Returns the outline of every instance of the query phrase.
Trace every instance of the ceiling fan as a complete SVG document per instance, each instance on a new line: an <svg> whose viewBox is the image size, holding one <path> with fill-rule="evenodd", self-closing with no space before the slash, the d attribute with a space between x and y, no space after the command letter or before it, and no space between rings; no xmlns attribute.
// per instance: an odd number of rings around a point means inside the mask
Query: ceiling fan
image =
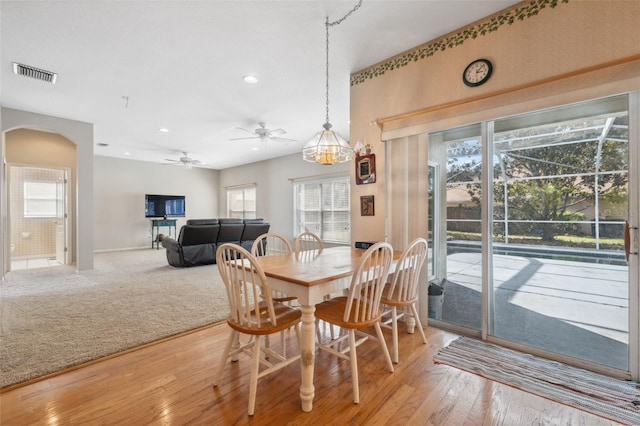
<svg viewBox="0 0 640 426"><path fill-rule="evenodd" d="M169 162L167 163L163 163L163 165L183 165L188 169L192 168L192 166L199 165L203 164L198 160L195 160L190 157L189 156L187 152L182 152L183 156L178 159L179 160L171 159L166 159L164 160Z"/></svg>
<svg viewBox="0 0 640 426"><path fill-rule="evenodd" d="M270 129L266 128L266 124L263 122L258 122L260 127L252 131L242 128L236 126L236 129L242 130L252 135L247 137L233 138L228 140L238 140L255 139L259 139L264 142L268 139L280 142L296 142L296 140L287 138L279 137L282 135L288 133L283 129L280 128L276 129Z"/></svg>

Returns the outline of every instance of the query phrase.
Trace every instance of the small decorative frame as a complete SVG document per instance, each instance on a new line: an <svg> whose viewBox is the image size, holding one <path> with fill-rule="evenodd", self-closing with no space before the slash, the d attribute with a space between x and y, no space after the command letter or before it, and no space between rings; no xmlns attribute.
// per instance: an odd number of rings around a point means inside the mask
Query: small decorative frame
<svg viewBox="0 0 640 426"><path fill-rule="evenodd" d="M372 195L369 195L365 196L361 196L360 198L361 216L374 216L375 214L374 196Z"/></svg>
<svg viewBox="0 0 640 426"><path fill-rule="evenodd" d="M370 154L368 155L360 156L356 156L356 162L355 160L356 168L355 173L356 181L356 185L373 183L376 181L375 168L375 154Z"/></svg>

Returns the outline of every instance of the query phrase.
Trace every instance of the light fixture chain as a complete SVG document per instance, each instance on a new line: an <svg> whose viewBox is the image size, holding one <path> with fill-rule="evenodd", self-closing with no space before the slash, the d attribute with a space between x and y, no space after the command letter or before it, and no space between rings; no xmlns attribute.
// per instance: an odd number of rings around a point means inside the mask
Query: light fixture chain
<svg viewBox="0 0 640 426"><path fill-rule="evenodd" d="M327 17L327 25L330 26L338 25L341 23L358 9L359 9L362 4L362 0L359 0L358 4L345 15L341 18L340 19L333 22L329 23Z"/></svg>
<svg viewBox="0 0 640 426"><path fill-rule="evenodd" d="M325 123L329 123L329 65L329 21L327 16L325 25L326 27L326 76L325 74L326 80L326 119Z"/></svg>
<svg viewBox="0 0 640 426"><path fill-rule="evenodd" d="M359 0L358 4L353 8L346 14L341 18L330 23L327 15L325 24L326 30L326 92L326 124L330 124L329 115L329 27L332 26L338 25L346 19L358 9L359 9L362 4L363 0Z"/></svg>

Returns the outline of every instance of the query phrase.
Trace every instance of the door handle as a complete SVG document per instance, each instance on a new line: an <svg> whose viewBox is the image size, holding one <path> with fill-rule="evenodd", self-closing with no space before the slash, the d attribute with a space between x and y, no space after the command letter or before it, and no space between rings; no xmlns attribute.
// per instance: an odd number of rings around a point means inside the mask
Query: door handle
<svg viewBox="0 0 640 426"><path fill-rule="evenodd" d="M638 227L630 227L628 221L625 222L624 238L625 254L627 262L631 254L638 255L638 246L639 248L638 239Z"/></svg>

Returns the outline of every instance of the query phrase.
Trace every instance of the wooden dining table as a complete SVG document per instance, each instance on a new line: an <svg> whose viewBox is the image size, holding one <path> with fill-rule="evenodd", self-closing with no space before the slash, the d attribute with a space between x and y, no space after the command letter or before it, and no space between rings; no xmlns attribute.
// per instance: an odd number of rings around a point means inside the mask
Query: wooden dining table
<svg viewBox="0 0 640 426"><path fill-rule="evenodd" d="M352 275L359 261L366 250L343 246L339 247L326 248L320 251L313 251L258 257L258 261L262 267L272 289L297 297L302 312L300 340L301 360L301 381L300 394L302 410L308 412L312 410L315 391L313 382L314 372L315 346L315 305L323 301L325 296L349 288ZM394 260L399 259L401 252L394 252Z"/></svg>

